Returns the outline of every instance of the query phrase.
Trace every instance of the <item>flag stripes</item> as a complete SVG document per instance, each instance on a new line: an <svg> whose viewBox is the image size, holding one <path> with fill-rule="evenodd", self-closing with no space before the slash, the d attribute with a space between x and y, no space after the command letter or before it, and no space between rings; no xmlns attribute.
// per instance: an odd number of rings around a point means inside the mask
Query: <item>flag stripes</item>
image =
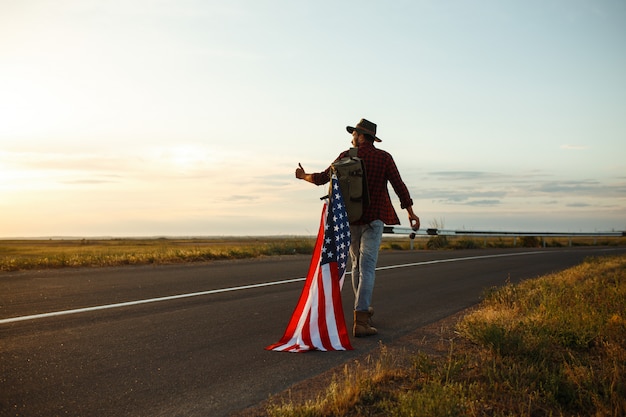
<svg viewBox="0 0 626 417"><path fill-rule="evenodd" d="M320 226L309 269L300 297L282 338L276 343L266 347L267 350L294 352L304 352L312 350L328 351L352 349L346 327L341 297L341 289L344 277L350 238L347 216L340 193L335 193L331 201L323 204ZM336 178L333 178L333 190L336 185Z"/></svg>

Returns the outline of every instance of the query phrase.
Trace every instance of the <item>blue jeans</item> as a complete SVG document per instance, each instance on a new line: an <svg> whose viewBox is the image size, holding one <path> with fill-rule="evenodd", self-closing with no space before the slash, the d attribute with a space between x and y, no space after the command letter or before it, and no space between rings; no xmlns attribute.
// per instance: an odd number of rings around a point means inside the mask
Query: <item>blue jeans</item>
<svg viewBox="0 0 626 417"><path fill-rule="evenodd" d="M379 220L375 220L368 224L362 225L350 225L351 241L350 252L352 268L352 284L355 297L355 304L354 309L357 311L367 311L371 303L375 279L375 270L384 227L383 221Z"/></svg>

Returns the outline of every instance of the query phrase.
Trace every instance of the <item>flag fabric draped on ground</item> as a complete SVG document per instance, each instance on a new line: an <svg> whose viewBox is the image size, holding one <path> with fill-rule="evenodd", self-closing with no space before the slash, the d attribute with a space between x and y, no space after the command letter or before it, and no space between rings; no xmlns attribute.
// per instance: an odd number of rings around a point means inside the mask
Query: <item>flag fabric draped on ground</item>
<svg viewBox="0 0 626 417"><path fill-rule="evenodd" d="M343 313L341 294L349 253L350 233L347 215L336 177L332 177L330 203L326 199L323 206L321 222L310 266L301 295L285 332L280 341L265 348L269 350L295 352L341 350L352 350Z"/></svg>

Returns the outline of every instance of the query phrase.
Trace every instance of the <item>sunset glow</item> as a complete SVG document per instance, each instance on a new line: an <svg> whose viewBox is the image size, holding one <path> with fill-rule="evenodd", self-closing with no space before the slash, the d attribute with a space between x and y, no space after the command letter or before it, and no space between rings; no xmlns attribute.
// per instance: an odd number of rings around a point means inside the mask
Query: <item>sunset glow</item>
<svg viewBox="0 0 626 417"><path fill-rule="evenodd" d="M364 117L376 122L383 142L377 146L392 153L415 202L415 210L426 227L435 219L444 219L447 228L566 231L626 230L626 4L610 1L496 2L492 1L340 2L237 1L224 5L215 1L62 1L25 0L0 4L0 237L69 236L173 236L315 234L324 188L295 180L294 171L299 162L310 172L322 170L351 143L345 128ZM404 226L406 215L395 202Z"/></svg>

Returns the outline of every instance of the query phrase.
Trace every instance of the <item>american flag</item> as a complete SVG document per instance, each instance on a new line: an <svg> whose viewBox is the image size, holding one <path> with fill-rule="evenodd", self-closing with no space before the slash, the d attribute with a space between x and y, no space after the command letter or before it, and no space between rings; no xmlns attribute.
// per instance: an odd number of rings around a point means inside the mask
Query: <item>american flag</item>
<svg viewBox="0 0 626 417"><path fill-rule="evenodd" d="M284 335L279 342L266 347L267 350L296 352L304 352L314 350L326 351L333 350L352 350L344 318L341 295L348 260L350 241L349 223L337 179L333 175L330 199L323 204L320 228L310 266L301 295Z"/></svg>

